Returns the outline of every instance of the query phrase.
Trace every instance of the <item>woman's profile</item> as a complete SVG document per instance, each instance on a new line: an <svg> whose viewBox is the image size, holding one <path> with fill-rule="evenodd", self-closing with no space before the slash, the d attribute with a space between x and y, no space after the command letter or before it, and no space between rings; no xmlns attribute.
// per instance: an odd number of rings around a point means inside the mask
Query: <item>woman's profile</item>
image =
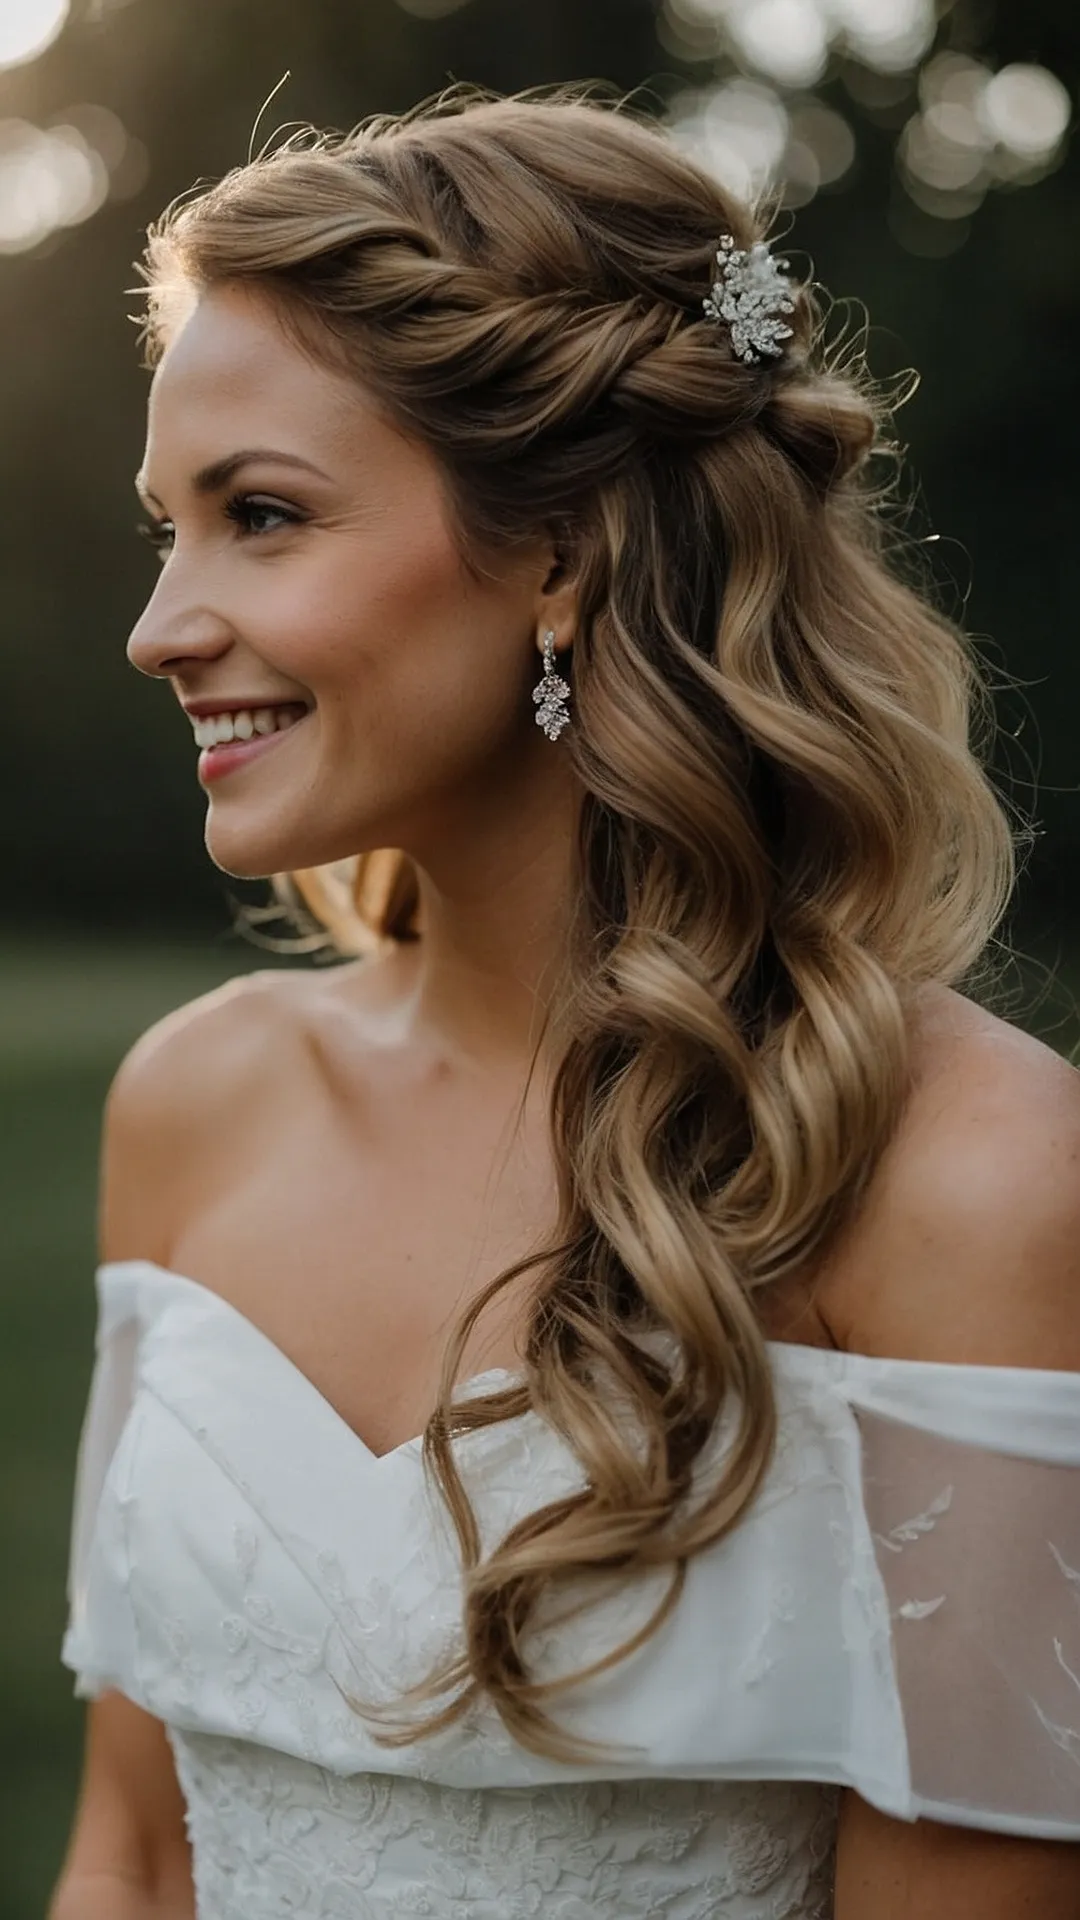
<svg viewBox="0 0 1080 1920"><path fill-rule="evenodd" d="M134 668L167 684L192 726L210 859L227 875L271 878L283 905L320 923L333 966L262 969L169 1015L120 1064L103 1117L97 1356L79 1451L64 1658L88 1707L83 1785L49 1920L389 1920L655 1920L1076 1920L1080 1880L1080 1075L977 998L1016 879L1018 830L985 767L989 695L967 635L937 607L888 511L889 403L858 357L829 349L814 286L771 243L775 207L742 205L642 115L567 87L503 99L469 87L335 136L306 129L165 211L145 253L149 424L138 484L163 567L127 647Z"/></svg>

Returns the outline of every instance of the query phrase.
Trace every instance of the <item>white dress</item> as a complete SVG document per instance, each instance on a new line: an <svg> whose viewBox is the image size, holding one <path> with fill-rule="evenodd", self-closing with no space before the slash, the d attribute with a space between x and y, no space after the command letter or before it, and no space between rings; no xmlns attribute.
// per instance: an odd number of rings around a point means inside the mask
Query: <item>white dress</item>
<svg viewBox="0 0 1080 1920"><path fill-rule="evenodd" d="M484 1703L448 1730L405 1747L382 1748L344 1694L390 1702L458 1640L460 1590L454 1529L423 1471L419 1438L375 1457L297 1367L245 1316L201 1283L135 1259L100 1267L97 1358L78 1456L64 1660L82 1698L114 1686L165 1723L187 1805L199 1920L534 1920L827 1920L840 1787L848 1785L886 1814L1058 1839L1080 1840L1080 1373L892 1361L773 1342L769 1347L780 1411L780 1445L759 1497L732 1535L692 1559L676 1610L635 1655L550 1703L559 1724L610 1749L606 1758L569 1765L538 1758L515 1742ZM533 1411L453 1442L487 1547L529 1509L582 1485L581 1469L563 1441ZM650 1573L568 1624L537 1623L530 1662L538 1678L584 1664L626 1637L654 1608L668 1577ZM514 1378L498 1368L458 1388L459 1398ZM701 1471L722 1454L732 1428L726 1413Z"/></svg>

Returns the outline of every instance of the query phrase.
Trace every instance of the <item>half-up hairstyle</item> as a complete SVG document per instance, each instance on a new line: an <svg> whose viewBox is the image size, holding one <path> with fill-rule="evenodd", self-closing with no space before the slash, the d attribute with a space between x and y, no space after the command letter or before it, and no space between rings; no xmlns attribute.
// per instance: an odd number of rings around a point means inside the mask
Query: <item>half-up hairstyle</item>
<svg viewBox="0 0 1080 1920"><path fill-rule="evenodd" d="M147 361L155 365L175 326L174 297L230 282L260 289L297 340L334 370L345 369L437 458L464 561L551 531L580 589L573 649L573 725L559 741L583 787L572 928L548 1015L558 1063L550 1102L561 1211L551 1242L501 1274L466 1309L449 1340L423 1455L452 1513L464 1565L463 1642L454 1657L399 1698L445 1705L375 1736L395 1746L448 1726L484 1697L523 1746L558 1760L593 1756L544 1711L541 1700L626 1656L676 1605L690 1556L738 1525L769 1467L777 1427L769 1357L754 1295L812 1271L851 1218L908 1097L911 997L924 982L972 986L1015 882L1017 837L985 770L990 698L965 634L932 604L915 546L888 523L874 459L896 462L888 399L859 356L828 345L812 282L799 285L781 357L747 365L703 309L722 233L744 248L767 236L778 202L741 205L643 114L568 86L507 98L462 85L403 116L373 115L345 135L303 131L169 209L149 231ZM527 1515L485 1557L451 1440L534 1407L564 1439L583 1468L583 1488ZM337 951L363 954L421 935L415 868L388 848L329 869L276 877L280 899L302 902ZM586 1582L598 1593L659 1567L672 1577L648 1625L593 1668L530 1681L526 1631L542 1596ZM452 1390L470 1330L496 1292L535 1268L521 1378L456 1408ZM702 1499L694 1470L722 1410L732 1416L730 1447Z"/></svg>

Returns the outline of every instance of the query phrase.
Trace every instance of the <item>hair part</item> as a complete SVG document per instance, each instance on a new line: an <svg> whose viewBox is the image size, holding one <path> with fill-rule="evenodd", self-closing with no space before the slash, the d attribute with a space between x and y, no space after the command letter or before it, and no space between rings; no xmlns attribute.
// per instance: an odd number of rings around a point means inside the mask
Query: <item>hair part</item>
<svg viewBox="0 0 1080 1920"><path fill-rule="evenodd" d="M348 372L437 458L465 558L552 531L578 582L580 617L573 645L574 726L561 743L583 785L573 921L549 1013L559 1063L550 1101L560 1209L553 1240L498 1276L462 1315L449 1341L422 1455L452 1513L465 1567L462 1653L400 1695L397 1726L383 1703L353 1701L395 1746L452 1724L483 1696L522 1745L558 1760L594 1757L547 1713L543 1701L628 1655L676 1603L689 1558L739 1524L769 1468L777 1425L768 1354L754 1295L813 1268L852 1217L909 1094L910 995L924 982L973 985L1012 892L1019 839L983 765L992 730L988 690L964 632L932 603L920 556L887 517L900 449L886 436L895 401L842 342L829 345L812 283L799 286L782 356L750 366L701 310L722 232L744 247L768 235L776 203L741 204L642 115L567 86L507 98L460 85L402 116L373 115L344 135L305 130L166 211L148 234L146 348L153 365L191 288L254 286L320 362ZM580 1460L584 1487L519 1521L485 1558L451 1441L533 1406ZM279 899L304 903L338 952L361 954L419 936L417 873L401 850L383 849L332 868L276 877ZM650 1569L670 1570L668 1592L646 1627L592 1669L531 1681L526 1636L542 1599L556 1591L604 1591ZM497 1292L534 1268L523 1381L456 1409L452 1387L470 1330ZM721 1470L695 1499L702 1452L725 1409L736 1415ZM631 1445L614 1414L621 1397L642 1441ZM399 1710L451 1695L419 1722Z"/></svg>

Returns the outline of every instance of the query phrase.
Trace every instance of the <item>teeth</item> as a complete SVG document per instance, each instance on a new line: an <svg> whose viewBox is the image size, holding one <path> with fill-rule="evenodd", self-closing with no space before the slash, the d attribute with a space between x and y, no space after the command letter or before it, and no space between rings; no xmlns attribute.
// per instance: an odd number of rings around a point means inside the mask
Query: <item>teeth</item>
<svg viewBox="0 0 1080 1920"><path fill-rule="evenodd" d="M237 741L248 741L255 735L267 735L287 728L303 717L304 710L295 703L274 708L267 707L255 710L239 710L193 720L194 743L201 749Z"/></svg>

